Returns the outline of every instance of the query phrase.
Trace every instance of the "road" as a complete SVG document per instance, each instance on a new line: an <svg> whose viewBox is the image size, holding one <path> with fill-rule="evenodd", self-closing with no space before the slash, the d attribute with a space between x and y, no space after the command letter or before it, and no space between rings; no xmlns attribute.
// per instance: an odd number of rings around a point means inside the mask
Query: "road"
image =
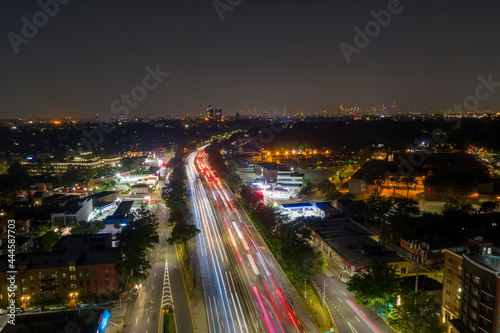
<svg viewBox="0 0 500 333"><path fill-rule="evenodd" d="M282 290L275 276L276 271L270 268L269 254L264 246L253 236L243 212L234 204L235 198L219 178L210 169L206 160L206 153L201 149L189 155L188 162L189 195L192 201L193 219L201 233L197 238L198 258L202 274L202 281L209 332L305 332L312 329L306 329L289 300L287 293ZM283 273L278 270L278 275ZM316 331L313 326L312 331Z"/></svg>
<svg viewBox="0 0 500 333"><path fill-rule="evenodd" d="M148 333L159 332L159 323L162 306L168 304L174 304L174 314L176 326L178 332L194 332L193 324L185 291L180 273L178 262L174 246L167 243L167 239L170 234L170 229L168 225L168 220L167 209L163 203L159 203L156 208L155 215L159 221L158 233L159 235L159 242L149 254L149 259L152 267L148 279L141 286L140 291L135 301L131 304L132 310L130 314L126 319L129 324L125 327L123 332L130 333Z"/></svg>
<svg viewBox="0 0 500 333"><path fill-rule="evenodd" d="M314 281L322 294L325 293L325 301L334 319L340 333L391 333L393 332L386 323L381 320L372 310L364 306L358 305L354 299L354 294L347 291L345 282L341 281L328 270L324 273L319 275Z"/></svg>

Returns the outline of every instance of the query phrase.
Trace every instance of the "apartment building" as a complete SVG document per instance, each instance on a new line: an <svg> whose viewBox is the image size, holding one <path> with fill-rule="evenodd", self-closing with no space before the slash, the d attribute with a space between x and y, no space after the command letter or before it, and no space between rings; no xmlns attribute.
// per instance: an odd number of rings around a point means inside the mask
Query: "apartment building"
<svg viewBox="0 0 500 333"><path fill-rule="evenodd" d="M15 298L18 306L30 306L40 300L59 300L65 303L73 299L78 301L97 294L103 294L111 295L112 290L117 290L119 286L116 262L120 257L120 249L111 247L111 234L101 234L97 235L74 235L62 237L54 247L52 252L32 253L22 253L16 254L15 266ZM11 282L6 279L13 274L7 272L12 270L9 266L8 256L4 255L0 257L0 307L5 307L9 301L8 288Z"/></svg>
<svg viewBox="0 0 500 333"><path fill-rule="evenodd" d="M500 249L495 247L489 242L485 241L480 237L468 240L468 246L463 248L449 249L445 250L445 272L443 288L443 321L448 324L448 333L468 333L473 332L500 333Z"/></svg>

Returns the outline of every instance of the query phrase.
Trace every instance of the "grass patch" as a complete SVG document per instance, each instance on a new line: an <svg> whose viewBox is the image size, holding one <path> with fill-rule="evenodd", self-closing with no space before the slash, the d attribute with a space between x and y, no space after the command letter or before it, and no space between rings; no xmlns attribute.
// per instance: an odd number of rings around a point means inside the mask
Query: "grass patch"
<svg viewBox="0 0 500 333"><path fill-rule="evenodd" d="M188 297L191 299L194 297L194 287L193 278L191 270L189 255L189 252L184 250L182 246L175 245L177 253L180 253L180 265L181 273L183 277L183 280Z"/></svg>
<svg viewBox="0 0 500 333"><path fill-rule="evenodd" d="M171 310L169 313L165 313L164 316L164 328L163 332L166 333L176 333L174 317L173 318L173 313Z"/></svg>
<svg viewBox="0 0 500 333"><path fill-rule="evenodd" d="M297 291L300 296L301 301L311 314L316 322L320 330L324 332L328 331L332 328L332 324L330 318L326 309L322 304L322 300L318 296L311 284L307 282L306 293L307 299L304 299L304 282L299 282L294 279L290 279L294 287Z"/></svg>

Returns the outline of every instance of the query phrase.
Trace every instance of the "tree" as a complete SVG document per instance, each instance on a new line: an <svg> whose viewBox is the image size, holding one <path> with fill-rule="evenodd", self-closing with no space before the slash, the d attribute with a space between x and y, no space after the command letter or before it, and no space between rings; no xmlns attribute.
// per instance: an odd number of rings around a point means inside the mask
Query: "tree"
<svg viewBox="0 0 500 333"><path fill-rule="evenodd" d="M79 234L83 234L85 232L85 228L81 221L80 223L79 221L78 225L75 226L71 228L70 232L74 235Z"/></svg>
<svg viewBox="0 0 500 333"><path fill-rule="evenodd" d="M187 251L187 243L190 239L195 237L201 231L193 224L189 224L184 222L182 223L176 223L172 231L171 236L167 240L170 244L179 243L184 245L184 250Z"/></svg>
<svg viewBox="0 0 500 333"><path fill-rule="evenodd" d="M27 188L29 183L30 177L27 170L18 162L14 162L7 170L8 175L12 181L10 182L13 186L13 191L16 192Z"/></svg>
<svg viewBox="0 0 500 333"><path fill-rule="evenodd" d="M276 232L280 241L278 244L278 251L287 269L297 281L305 281L310 280L322 272L326 266L326 262L323 258L320 252L311 246L308 240L311 235L310 229L306 228L302 222L295 223L283 223L278 226Z"/></svg>
<svg viewBox="0 0 500 333"><path fill-rule="evenodd" d="M304 179L302 183L301 189L300 187L298 194L300 195L303 195L309 193L312 189L312 184L310 180L306 179Z"/></svg>
<svg viewBox="0 0 500 333"><path fill-rule="evenodd" d="M127 226L123 227L121 232L117 236L119 241L119 245L123 253L124 257L122 261L124 268L140 280L146 280L149 274L148 270L151 266L146 257L149 250L152 249L159 239L157 231L158 223L156 218L143 206L134 212L134 216Z"/></svg>
<svg viewBox="0 0 500 333"><path fill-rule="evenodd" d="M325 200L328 201L334 200L337 194L336 189L336 185L333 183L327 178L325 178L316 186L317 190L319 190L323 195Z"/></svg>
<svg viewBox="0 0 500 333"><path fill-rule="evenodd" d="M88 233L93 234L95 234L102 230L106 227L104 221L99 221L96 225L92 226L91 225L88 229Z"/></svg>
<svg viewBox="0 0 500 333"><path fill-rule="evenodd" d="M389 233L391 242L396 243L400 240L400 238L406 234L414 232L414 217L420 214L420 209L417 201L413 199L403 198L395 198L394 201L394 205L389 215L388 219L390 223Z"/></svg>
<svg viewBox="0 0 500 333"><path fill-rule="evenodd" d="M468 203L462 203L456 200L457 199L452 199L445 203L442 209L442 212L443 216L448 217L454 217L458 215L469 215L471 214L469 213L474 211L472 204Z"/></svg>
<svg viewBox="0 0 500 333"><path fill-rule="evenodd" d="M415 176L405 176L407 177L403 177L402 181L405 185L407 190L407 198L409 198L409 192L412 186L416 184L417 184L417 182L415 178Z"/></svg>
<svg viewBox="0 0 500 333"><path fill-rule="evenodd" d="M56 241L60 239L60 235L59 235L55 232L51 230L48 230L41 238L40 243L41 249L42 251L51 252L53 246L55 245Z"/></svg>
<svg viewBox="0 0 500 333"><path fill-rule="evenodd" d="M387 306L390 300L393 300L399 291L400 281L400 276L396 268L390 265L386 261L379 259L374 259L371 263L369 268L363 273L358 273L353 276L347 284L347 290L355 293L355 297L358 302L364 305L376 305L378 310L380 310L380 306Z"/></svg>
<svg viewBox="0 0 500 333"><path fill-rule="evenodd" d="M421 288L418 292L410 291L402 293L400 297L400 305L395 306L386 314L391 327L402 333L441 333L445 332L445 328L440 325L439 319L436 314L440 312L440 306L432 296L427 295L426 291Z"/></svg>
<svg viewBox="0 0 500 333"><path fill-rule="evenodd" d="M495 211L499 207L499 203L494 201L485 201L483 202L482 202L479 210L480 212L487 213Z"/></svg>
<svg viewBox="0 0 500 333"><path fill-rule="evenodd" d="M382 186L386 179L384 170L380 168L375 168L366 173L364 177L364 182L365 180L366 184L374 186L374 194L377 199L378 197Z"/></svg>
<svg viewBox="0 0 500 333"><path fill-rule="evenodd" d="M371 195L366 201L366 208L365 217L369 220L374 220L378 221L387 213L393 208L393 202L391 198L387 198L380 196Z"/></svg>

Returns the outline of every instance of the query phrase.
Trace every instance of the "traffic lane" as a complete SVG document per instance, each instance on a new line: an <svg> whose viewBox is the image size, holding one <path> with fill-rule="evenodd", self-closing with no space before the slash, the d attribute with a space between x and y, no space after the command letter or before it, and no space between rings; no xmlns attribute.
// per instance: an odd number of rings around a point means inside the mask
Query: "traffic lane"
<svg viewBox="0 0 500 333"><path fill-rule="evenodd" d="M201 258L203 268L203 261L207 261L206 268L209 268L211 274L215 279L211 281L213 283L207 284L207 279L203 279L205 295L205 299L208 299L207 314L211 320L210 325L215 331L224 330L234 330L238 322L239 314L230 305L229 298L230 292L226 283L223 278L223 272L227 272L229 267L227 256L223 250L220 237L217 231L218 229L216 221L203 188L199 188L196 192L196 197L198 204L195 206L200 209L201 225L206 242L210 248L205 251L206 255ZM241 317L239 322L241 323Z"/></svg>
<svg viewBox="0 0 500 333"><path fill-rule="evenodd" d="M228 224L228 219L234 218L229 210L234 207L225 188L215 180L209 188L213 193L214 199L219 200L217 205L223 217L229 237L234 248L237 252L244 253L239 258L243 263L243 267L247 277L246 279L251 285L254 295L263 317L268 330L277 330L296 331L294 313L290 311L288 307L279 296L282 296L281 289L275 280L273 280L271 273L268 269L264 259L257 248L253 249L256 245L245 237L235 222ZM223 202L223 207L218 205ZM249 271L251 276L246 272ZM241 260L242 256L244 260Z"/></svg>
<svg viewBox="0 0 500 333"><path fill-rule="evenodd" d="M321 291L323 286L326 293L326 301L332 315L340 332L344 329L351 331L353 328L359 332L376 333L386 333L393 332L374 312L374 311L367 307L358 305L354 298L354 294L347 291L346 284L335 277L330 277L323 274L314 280Z"/></svg>

